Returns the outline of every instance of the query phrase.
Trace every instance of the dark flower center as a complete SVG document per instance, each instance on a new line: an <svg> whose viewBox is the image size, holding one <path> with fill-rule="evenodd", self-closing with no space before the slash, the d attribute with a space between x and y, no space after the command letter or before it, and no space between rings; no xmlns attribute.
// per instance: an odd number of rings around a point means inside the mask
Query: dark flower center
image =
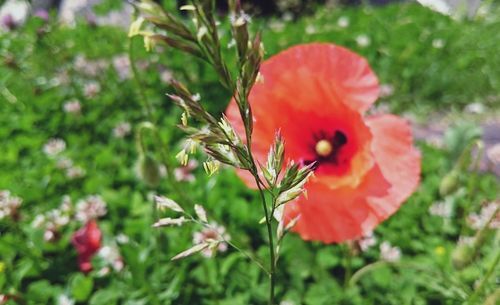
<svg viewBox="0 0 500 305"><path fill-rule="evenodd" d="M328 135L324 132L314 135L314 139L315 141L311 148L314 152L315 158L314 160L305 160L303 164L307 165L313 162L317 162L317 167L326 164L338 165L339 161L339 155L343 146L347 144L348 140L346 135L342 131L336 130L332 135Z"/></svg>

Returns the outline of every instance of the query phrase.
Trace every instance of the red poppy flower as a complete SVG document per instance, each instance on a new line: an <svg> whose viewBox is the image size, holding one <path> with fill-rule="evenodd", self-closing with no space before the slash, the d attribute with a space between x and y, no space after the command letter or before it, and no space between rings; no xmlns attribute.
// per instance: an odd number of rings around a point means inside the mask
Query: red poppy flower
<svg viewBox="0 0 500 305"><path fill-rule="evenodd" d="M276 131L280 130L286 142L286 158L305 164L317 162L315 173L306 186L308 196L302 196L297 200L286 205L284 220L288 221L300 214L300 218L294 229L304 240L316 240L329 243L355 239L370 232L381 222L397 211L400 206L415 190L419 182L420 170L420 153L414 148L410 126L405 120L393 115L378 115L365 117L364 113L378 98L379 91L378 80L365 59L347 49L331 44L314 43L294 47L279 54L264 62L260 70L265 82L255 84L249 97L254 117L254 127L252 148L256 159L263 165ZM227 116L240 135L244 135L244 129L236 104L232 101L227 110ZM239 175L250 186L255 185L246 172L240 171Z"/></svg>
<svg viewBox="0 0 500 305"><path fill-rule="evenodd" d="M78 261L79 267L81 271L86 273L92 271L91 259L94 254L100 249L101 245L101 232L95 220L91 220L86 223L86 225L73 234L71 241L73 245L78 253Z"/></svg>

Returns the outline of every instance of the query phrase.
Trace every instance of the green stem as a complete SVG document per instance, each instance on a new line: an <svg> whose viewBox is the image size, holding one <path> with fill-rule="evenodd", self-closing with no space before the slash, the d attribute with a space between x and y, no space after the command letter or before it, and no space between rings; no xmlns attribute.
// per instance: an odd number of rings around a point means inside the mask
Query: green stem
<svg viewBox="0 0 500 305"><path fill-rule="evenodd" d="M350 283L350 280L352 276L352 252L348 243L346 243L345 246L346 249L345 252L346 265L345 268L346 268L345 272L344 283L344 287L348 287Z"/></svg>
<svg viewBox="0 0 500 305"><path fill-rule="evenodd" d="M254 172L254 177L256 177L256 181L259 191L261 197L262 205L264 210L268 235L269 243L270 265L270 271L269 275L270 279L269 304L270 305L274 305L275 283L276 264L275 261L275 253L273 237L272 226L272 219L274 211L273 206L271 209L271 214L269 214L265 198L265 195L257 172Z"/></svg>
<svg viewBox="0 0 500 305"><path fill-rule="evenodd" d="M153 107L145 93L145 89L139 77L139 72L135 60L135 55L133 43L134 36L129 41L128 55L132 72L139 94L139 98L145 110L148 121L149 121L153 124L154 128L152 128L153 136L158 148L162 164L165 166L167 173L167 177L168 183L179 198L188 203L192 204L193 202L187 194L187 193L183 191L181 185L175 180L171 165L169 161L168 153L166 150L166 144L161 137L161 136L157 127L158 126L157 121L153 113Z"/></svg>
<svg viewBox="0 0 500 305"><path fill-rule="evenodd" d="M474 292L470 295L465 304L471 304L469 305L475 304L476 299L481 295L482 291L497 267L500 261L500 250L497 250L497 253L495 258L493 262L487 272Z"/></svg>
<svg viewBox="0 0 500 305"><path fill-rule="evenodd" d="M356 271L350 278L348 282L348 286L353 286L358 282L361 277L370 272L383 266L388 265L388 262L384 261L377 261L377 262L370 264L367 265Z"/></svg>

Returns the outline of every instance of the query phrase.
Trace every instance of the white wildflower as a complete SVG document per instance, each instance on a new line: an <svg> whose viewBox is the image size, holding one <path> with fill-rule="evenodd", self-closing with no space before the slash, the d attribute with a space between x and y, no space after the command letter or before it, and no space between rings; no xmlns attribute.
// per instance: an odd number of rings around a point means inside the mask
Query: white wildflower
<svg viewBox="0 0 500 305"><path fill-rule="evenodd" d="M93 98L97 96L101 89L101 87L99 83L94 81L92 81L85 84L83 89L85 97L89 98Z"/></svg>
<svg viewBox="0 0 500 305"><path fill-rule="evenodd" d="M393 95L395 90L394 91L394 86L390 84L382 84L380 87L380 92L379 94L381 98L385 98Z"/></svg>
<svg viewBox="0 0 500 305"><path fill-rule="evenodd" d="M389 262L396 262L400 260L401 255L401 251L399 247L391 246L390 242L384 241L380 246L380 255L381 259L386 261Z"/></svg>
<svg viewBox="0 0 500 305"><path fill-rule="evenodd" d="M78 166L72 166L66 169L66 177L70 179L75 179L83 177L85 175L85 171L82 167Z"/></svg>
<svg viewBox="0 0 500 305"><path fill-rule="evenodd" d="M106 204L100 196L96 195L92 195L78 201L76 207L76 213L75 218L81 222L86 224L90 220L99 218L99 217L103 216L107 213Z"/></svg>
<svg viewBox="0 0 500 305"><path fill-rule="evenodd" d="M346 28L348 27L350 22L349 23L349 18L345 16L343 16L338 19L337 24L340 28Z"/></svg>
<svg viewBox="0 0 500 305"><path fill-rule="evenodd" d="M437 38L439 39L434 39L432 42L432 44L433 48L440 49L442 49L445 45L445 43L443 39L441 39Z"/></svg>
<svg viewBox="0 0 500 305"><path fill-rule="evenodd" d="M75 303L75 301L65 294L60 294L57 300L57 305L74 305Z"/></svg>
<svg viewBox="0 0 500 305"><path fill-rule="evenodd" d="M67 170L67 169L72 167L73 165L73 161L70 159L65 157L61 157L57 159L56 166L59 169Z"/></svg>
<svg viewBox="0 0 500 305"><path fill-rule="evenodd" d="M489 224L489 228L496 229L500 228L500 213L499 209L500 205L500 200L495 202L491 202L482 207L481 211L478 213L473 213L468 216L467 220L471 228L479 230L485 227L490 219L492 219Z"/></svg>
<svg viewBox="0 0 500 305"><path fill-rule="evenodd" d="M375 245L377 240L373 233L374 232L370 232L357 241L360 248L363 252L368 250L370 248Z"/></svg>
<svg viewBox="0 0 500 305"><path fill-rule="evenodd" d="M22 203L22 199L20 197L12 196L9 190L3 190L1 191L0 192L0 220L4 218L9 217L15 218L17 216L17 212Z"/></svg>
<svg viewBox="0 0 500 305"><path fill-rule="evenodd" d="M104 246L99 250L98 255L99 256L116 271L120 271L123 269L124 265L123 260L121 256L118 248L114 246Z"/></svg>
<svg viewBox="0 0 500 305"><path fill-rule="evenodd" d="M124 80L129 79L131 75L130 72L130 62L129 58L126 54L122 54L114 57L113 56L112 62L120 80Z"/></svg>
<svg viewBox="0 0 500 305"><path fill-rule="evenodd" d="M189 160L187 165L178 167L174 169L174 176L177 181L191 182L195 180L195 177L192 172L198 167L198 162L195 160Z"/></svg>
<svg viewBox="0 0 500 305"><path fill-rule="evenodd" d="M317 33L317 28L313 25L310 25L306 26L305 30L306 34L311 35Z"/></svg>
<svg viewBox="0 0 500 305"><path fill-rule="evenodd" d="M366 35L362 34L363 35L358 35L355 39L358 46L363 48L368 46L372 43L371 42L370 38Z"/></svg>
<svg viewBox="0 0 500 305"><path fill-rule="evenodd" d="M72 99L64 103L63 108L64 112L74 114L79 114L81 111L81 106L80 102L76 99Z"/></svg>
<svg viewBox="0 0 500 305"><path fill-rule="evenodd" d="M201 254L205 257L209 258L214 256L217 251L222 252L227 251L228 245L226 241L231 240L230 235L226 232L226 228L216 223L211 223L209 226L203 229L199 232L195 232L193 235L193 244L198 245L208 244L209 246L201 250Z"/></svg>
<svg viewBox="0 0 500 305"><path fill-rule="evenodd" d="M485 112L486 108L483 104L479 102L475 102L475 103L468 104L464 109L466 112L474 114L481 114Z"/></svg>
<svg viewBox="0 0 500 305"><path fill-rule="evenodd" d="M51 157L58 155L66 149L66 143L64 140L57 138L52 138L44 145L43 150L45 154Z"/></svg>
<svg viewBox="0 0 500 305"><path fill-rule="evenodd" d="M435 203L429 208L429 212L431 215L438 216L444 218L449 218L452 216L452 212L453 210L451 201L445 201L443 202L439 202Z"/></svg>
<svg viewBox="0 0 500 305"><path fill-rule="evenodd" d="M121 122L114 127L112 133L115 138L123 138L128 135L130 134L132 128L130 123L128 122Z"/></svg>

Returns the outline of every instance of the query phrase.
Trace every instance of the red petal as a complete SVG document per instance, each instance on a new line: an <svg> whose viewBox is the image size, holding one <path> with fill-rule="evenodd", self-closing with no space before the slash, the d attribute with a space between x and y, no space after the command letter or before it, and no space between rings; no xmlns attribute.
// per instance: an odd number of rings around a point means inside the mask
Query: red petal
<svg viewBox="0 0 500 305"><path fill-rule="evenodd" d="M372 150L376 165L363 179L362 183L357 188L333 188L322 179L317 179L307 185L307 196L287 205L286 210L286 220L288 221L300 214L300 218L294 230L305 240L318 240L326 243L341 242L358 238L373 230L376 226L397 211L402 203L414 192L418 185L420 173L420 153L414 148L410 127L403 119L390 115L383 115L367 119L373 134Z"/></svg>
<svg viewBox="0 0 500 305"><path fill-rule="evenodd" d="M315 143L311 143L312 136L319 131L346 125L355 133L358 143L351 148L357 151L352 163L357 170L353 175L336 175L335 184L358 184L361 177L372 167L372 162L365 152L370 149L364 146L371 136L369 130L363 121L361 113L375 101L378 95L378 82L365 59L346 49L332 44L308 44L294 47L275 56L264 62L261 68L265 83L258 83L253 87L249 97L254 117L254 128L252 149L255 157L260 163L264 163L276 131L280 129L286 143L286 158L298 161L310 155ZM228 118L240 135L244 136L244 130L236 103L232 101L226 113ZM255 187L252 177L242 171L238 173L249 186Z"/></svg>
<svg viewBox="0 0 500 305"><path fill-rule="evenodd" d="M382 206L391 206L392 209L388 208L386 212L386 218L392 214L416 189L420 181L421 161L420 153L413 146L413 141L411 127L407 121L394 115L377 115L367 119L367 123L370 127L374 136L372 144L373 153L377 164L380 166L382 173L392 186L391 187L387 196L380 198L373 199L371 204L373 207Z"/></svg>

